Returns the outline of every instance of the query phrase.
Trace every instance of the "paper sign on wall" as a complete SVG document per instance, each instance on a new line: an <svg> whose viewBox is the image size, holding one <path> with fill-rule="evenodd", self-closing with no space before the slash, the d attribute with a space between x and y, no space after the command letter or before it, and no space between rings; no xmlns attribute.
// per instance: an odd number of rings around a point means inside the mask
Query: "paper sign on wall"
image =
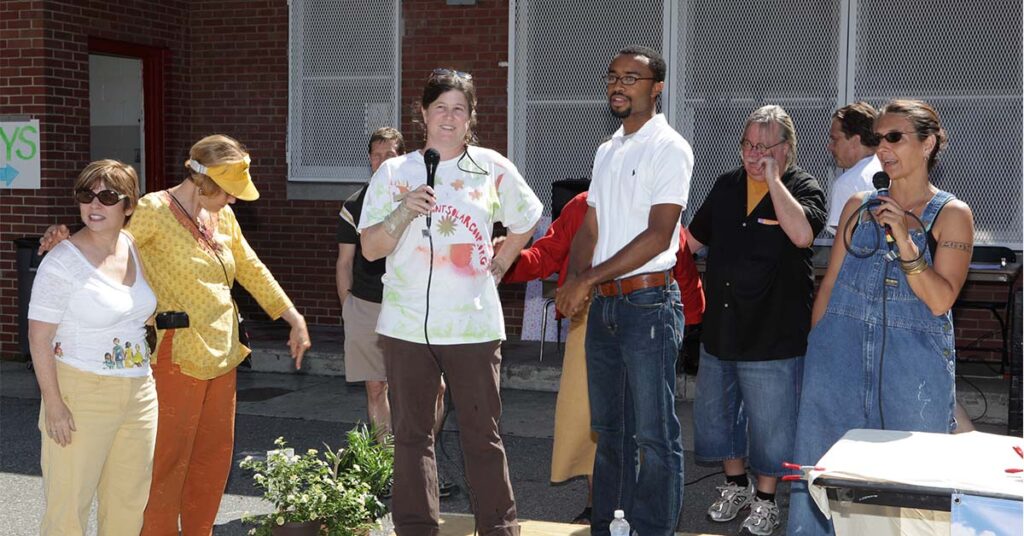
<svg viewBox="0 0 1024 536"><path fill-rule="evenodd" d="M0 122L0 188L19 189L37 189L41 187L40 127L38 119L28 121Z"/></svg>

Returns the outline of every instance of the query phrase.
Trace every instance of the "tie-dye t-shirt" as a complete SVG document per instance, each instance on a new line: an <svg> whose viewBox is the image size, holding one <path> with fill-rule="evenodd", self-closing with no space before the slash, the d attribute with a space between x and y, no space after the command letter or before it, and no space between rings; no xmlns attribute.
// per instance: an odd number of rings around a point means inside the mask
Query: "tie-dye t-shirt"
<svg viewBox="0 0 1024 536"><path fill-rule="evenodd" d="M493 150L470 146L467 154L440 163L437 169L434 188L437 201L432 217L433 271L430 275L431 244L425 233L426 217L417 217L407 228L394 250L387 257L382 308L377 327L377 333L406 341L424 343L424 321L427 316L427 289L430 276L430 297L428 331L430 344L465 344L505 339L504 321L495 281L488 269L493 256L492 226L499 221L513 233L529 232L541 216L542 204L510 161ZM368 188L359 225L361 230L379 223L399 205L403 195L427 182L423 155L417 151L386 161L374 175Z"/></svg>

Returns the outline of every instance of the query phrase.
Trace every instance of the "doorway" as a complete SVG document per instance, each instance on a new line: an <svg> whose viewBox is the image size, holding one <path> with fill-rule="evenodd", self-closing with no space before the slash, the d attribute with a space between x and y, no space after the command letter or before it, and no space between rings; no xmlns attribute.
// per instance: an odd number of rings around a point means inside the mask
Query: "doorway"
<svg viewBox="0 0 1024 536"><path fill-rule="evenodd" d="M144 124L142 59L94 54L90 54L89 59L90 152L90 160L114 159L133 166L138 174L141 193L146 191L146 172L144 154Z"/></svg>
<svg viewBox="0 0 1024 536"><path fill-rule="evenodd" d="M89 37L90 155L93 160L101 158L113 158L134 166L140 177L140 192L145 193L166 188L164 149L164 84L165 70L170 61L169 49L98 38Z"/></svg>

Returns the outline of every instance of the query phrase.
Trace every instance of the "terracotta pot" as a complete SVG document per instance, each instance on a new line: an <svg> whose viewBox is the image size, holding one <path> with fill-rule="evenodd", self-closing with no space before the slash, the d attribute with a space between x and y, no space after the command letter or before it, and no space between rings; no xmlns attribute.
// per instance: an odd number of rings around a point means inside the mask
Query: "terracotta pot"
<svg viewBox="0 0 1024 536"><path fill-rule="evenodd" d="M288 522L282 525L273 527L271 531L274 536L319 536L321 527L321 522L317 520L302 522Z"/></svg>

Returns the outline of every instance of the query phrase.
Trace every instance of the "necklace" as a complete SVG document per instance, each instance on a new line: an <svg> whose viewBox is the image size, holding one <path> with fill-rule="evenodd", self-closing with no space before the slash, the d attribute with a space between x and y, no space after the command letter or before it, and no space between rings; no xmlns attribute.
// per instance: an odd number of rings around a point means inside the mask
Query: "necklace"
<svg viewBox="0 0 1024 536"><path fill-rule="evenodd" d="M194 224L202 236L207 237L209 236L207 228L203 220L199 217L198 213L194 216L186 209L173 192L169 192L174 202Z"/></svg>

